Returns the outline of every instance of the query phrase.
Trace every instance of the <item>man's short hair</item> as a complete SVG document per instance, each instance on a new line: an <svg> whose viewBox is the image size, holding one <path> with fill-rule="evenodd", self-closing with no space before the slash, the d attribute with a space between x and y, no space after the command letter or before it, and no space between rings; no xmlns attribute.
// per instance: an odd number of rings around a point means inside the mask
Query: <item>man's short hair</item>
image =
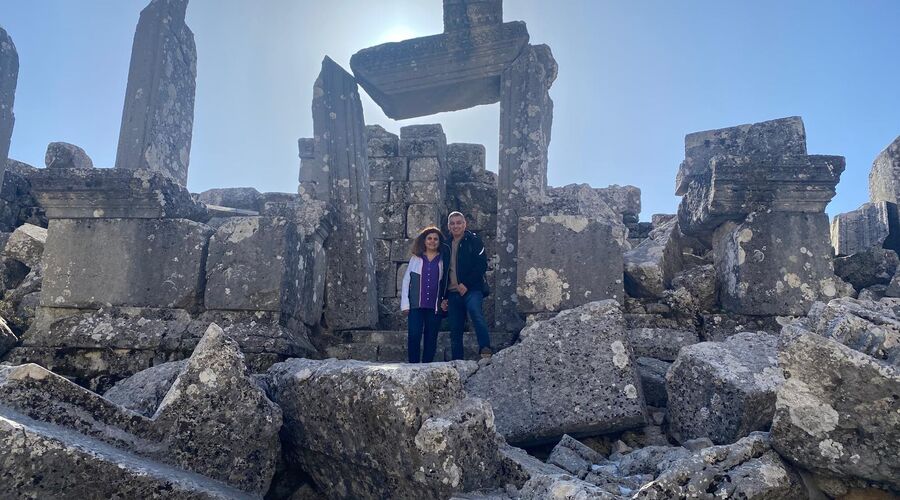
<svg viewBox="0 0 900 500"><path fill-rule="evenodd" d="M447 218L448 224L453 217L462 217L465 221L465 215L462 213L458 211L452 211L448 216L448 220Z"/></svg>

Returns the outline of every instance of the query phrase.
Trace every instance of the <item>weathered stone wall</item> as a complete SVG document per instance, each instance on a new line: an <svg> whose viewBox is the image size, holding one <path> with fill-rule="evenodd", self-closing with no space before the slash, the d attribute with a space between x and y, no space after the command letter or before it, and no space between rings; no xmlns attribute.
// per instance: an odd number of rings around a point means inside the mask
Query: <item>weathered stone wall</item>
<svg viewBox="0 0 900 500"><path fill-rule="evenodd" d="M484 146L474 144L447 144L441 125L403 126L399 137L378 126L367 126L373 234L375 245L375 261L379 308L379 327L388 330L406 330L406 319L400 312L400 297L402 281L410 255L410 247L416 235L425 227L437 226L447 235L446 216L457 209L466 215L469 230L476 232L484 241L490 257L495 255L496 215L496 175L485 170ZM493 272L489 270L487 278L489 285L493 287ZM486 307L489 323L493 316L493 307Z"/></svg>
<svg viewBox="0 0 900 500"><path fill-rule="evenodd" d="M7 161L11 138L15 121L13 110L18 73L19 64L17 51L12 39L4 29L0 26L0 183L2 183Z"/></svg>

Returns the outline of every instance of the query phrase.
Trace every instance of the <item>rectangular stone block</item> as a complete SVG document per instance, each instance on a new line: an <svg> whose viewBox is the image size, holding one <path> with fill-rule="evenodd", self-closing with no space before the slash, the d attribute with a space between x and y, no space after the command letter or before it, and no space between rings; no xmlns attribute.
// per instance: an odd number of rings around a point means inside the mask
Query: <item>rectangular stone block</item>
<svg viewBox="0 0 900 500"><path fill-rule="evenodd" d="M832 265L832 250L829 235L829 222L826 213L753 213L742 224L728 223L721 226L713 236L713 248L721 306L728 312L750 315L806 315L814 301L829 301L839 295L841 284L835 278Z"/></svg>
<svg viewBox="0 0 900 500"><path fill-rule="evenodd" d="M423 228L430 226L436 226L440 227L440 221L442 213L442 207L432 204L413 204L408 206L406 225L406 236L409 238L415 238Z"/></svg>
<svg viewBox="0 0 900 500"><path fill-rule="evenodd" d="M429 124L427 125L413 125L402 127L401 132L399 146L399 154L410 158L423 157L435 157L443 159L445 157L447 144L445 135L440 124Z"/></svg>
<svg viewBox="0 0 900 500"><path fill-rule="evenodd" d="M623 249L614 236L612 226L601 221L578 216L544 216L540 217L523 217L519 219L519 242L517 288L519 311L523 313L556 312L576 307L594 301L607 299L624 300L623 281Z"/></svg>
<svg viewBox="0 0 900 500"><path fill-rule="evenodd" d="M391 260L395 262L407 262L410 258L410 250L413 240L414 239L405 238L392 241L391 246Z"/></svg>
<svg viewBox="0 0 900 500"><path fill-rule="evenodd" d="M395 286L396 286L396 296L402 298L402 286L403 278L409 265L408 263L404 263L397 266Z"/></svg>
<svg viewBox="0 0 900 500"><path fill-rule="evenodd" d="M837 256L848 256L874 248L887 248L898 249L897 240L900 236L900 231L897 205L883 201L863 204L859 209L847 213L837 214L831 224L831 241Z"/></svg>
<svg viewBox="0 0 900 500"><path fill-rule="evenodd" d="M444 204L445 198L445 193L442 184L437 182L397 182L391 183L391 202L401 202L409 204Z"/></svg>
<svg viewBox="0 0 900 500"><path fill-rule="evenodd" d="M379 299L397 297L396 274L396 270L397 264L390 261L376 261L375 265L376 271L376 280Z"/></svg>
<svg viewBox="0 0 900 500"><path fill-rule="evenodd" d="M287 220L280 217L236 217L230 219L217 229L210 240L206 269L206 281L205 304L208 310L243 310L282 311L282 301L292 293L298 293L293 283L287 283L288 269L296 265L298 241L296 227Z"/></svg>
<svg viewBox="0 0 900 500"><path fill-rule="evenodd" d="M391 240L379 239L374 240L375 250L375 262L385 262L390 261L391 244Z"/></svg>
<svg viewBox="0 0 900 500"><path fill-rule="evenodd" d="M368 146L368 158L383 157L396 157L398 154L398 147L399 139L397 135L389 132L379 125L366 125L366 131Z"/></svg>
<svg viewBox="0 0 900 500"><path fill-rule="evenodd" d="M886 201L897 204L900 197L900 165L900 135L894 141L885 148L875 159L869 175L869 186L870 200L874 202L881 201Z"/></svg>
<svg viewBox="0 0 900 500"><path fill-rule="evenodd" d="M426 181L435 182L439 180L441 176L441 164L437 157L424 157L420 158L411 158L409 161L409 181Z"/></svg>
<svg viewBox="0 0 900 500"><path fill-rule="evenodd" d="M372 203L372 233L374 238L381 239L394 239L404 237L406 226L406 205L402 203Z"/></svg>
<svg viewBox="0 0 900 500"><path fill-rule="evenodd" d="M447 33L412 39L397 43L388 43L361 50L352 56L350 64L355 76L366 91L384 111L386 115L394 119L403 119L469 108L477 105L497 102L500 97L500 73L521 54L529 39L525 24L520 21L480 27L476 30L456 30Z"/></svg>
<svg viewBox="0 0 900 500"><path fill-rule="evenodd" d="M203 263L212 229L206 225L183 219L55 219L50 222L43 260L45 266L40 305L52 307L95 308L107 305L122 306L160 307L192 309L199 305L202 278L204 273Z"/></svg>
<svg viewBox="0 0 900 500"><path fill-rule="evenodd" d="M702 181L692 181L685 193L678 210L680 228L688 236L706 236L726 220L741 221L748 213L765 211L821 213L834 196L836 186L845 167L845 157L815 155L803 156L738 156L718 155L709 160L708 176Z"/></svg>
<svg viewBox="0 0 900 500"><path fill-rule="evenodd" d="M50 219L105 218L181 218L204 221L208 218L206 212L201 203L194 201L188 190L164 174L147 170L113 169L39 169L30 178L32 192Z"/></svg>
<svg viewBox="0 0 900 500"><path fill-rule="evenodd" d="M807 154L805 128L801 118L795 116L751 124L747 124L726 128L690 133L685 138L685 159L680 166L676 181L676 195L686 195L689 183L698 177L702 177L709 172L709 160L718 155L734 155L757 156L761 155L780 156L788 155L803 156Z"/></svg>
<svg viewBox="0 0 900 500"><path fill-rule="evenodd" d="M314 138L299 138L298 141L299 157L302 159L315 159L315 142Z"/></svg>
<svg viewBox="0 0 900 500"><path fill-rule="evenodd" d="M406 181L408 177L407 159L404 157L376 157L374 158L369 158L370 181Z"/></svg>
<svg viewBox="0 0 900 500"><path fill-rule="evenodd" d="M456 143L447 144L446 161L450 179L456 182L473 182L479 175L485 171L485 149L483 145L478 144Z"/></svg>
<svg viewBox="0 0 900 500"><path fill-rule="evenodd" d="M386 181L370 181L370 200L372 204L379 203L387 203L390 201L391 183Z"/></svg>

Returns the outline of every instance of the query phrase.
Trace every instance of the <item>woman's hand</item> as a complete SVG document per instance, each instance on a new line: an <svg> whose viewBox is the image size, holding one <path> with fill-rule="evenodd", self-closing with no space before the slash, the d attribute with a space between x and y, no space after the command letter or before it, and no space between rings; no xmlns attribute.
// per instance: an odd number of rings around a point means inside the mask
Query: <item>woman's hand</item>
<svg viewBox="0 0 900 500"><path fill-rule="evenodd" d="M408 316L409 314L409 310L407 309L408 310L403 310L402 313L404 316Z"/></svg>
<svg viewBox="0 0 900 500"><path fill-rule="evenodd" d="M448 310L448 299L444 299L441 303L440 305L441 309L443 312L447 312Z"/></svg>

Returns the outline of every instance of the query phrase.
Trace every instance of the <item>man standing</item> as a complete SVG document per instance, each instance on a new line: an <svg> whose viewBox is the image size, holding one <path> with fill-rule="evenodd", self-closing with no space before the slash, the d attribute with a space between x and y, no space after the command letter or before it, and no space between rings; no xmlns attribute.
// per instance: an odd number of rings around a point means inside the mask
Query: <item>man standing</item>
<svg viewBox="0 0 900 500"><path fill-rule="evenodd" d="M483 242L476 234L466 230L467 224L465 217L462 213L455 211L448 216L448 228L452 237L450 244L451 250L450 255L447 305L450 327L452 359L464 359L463 330L467 315L472 322L478 342L481 357L486 358L492 355L489 332L482 308L485 295L489 290L485 284L484 276L487 269L487 257Z"/></svg>

